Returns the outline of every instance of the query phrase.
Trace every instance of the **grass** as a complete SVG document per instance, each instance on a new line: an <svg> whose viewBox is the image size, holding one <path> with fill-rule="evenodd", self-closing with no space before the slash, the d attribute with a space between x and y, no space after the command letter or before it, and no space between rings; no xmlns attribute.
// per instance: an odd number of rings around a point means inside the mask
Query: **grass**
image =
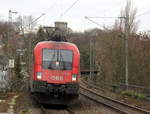
<svg viewBox="0 0 150 114"><path fill-rule="evenodd" d="M130 90L125 90L127 91L123 91L122 94L125 95L133 97L137 99L145 99L146 97L146 95L142 93L140 93Z"/></svg>
<svg viewBox="0 0 150 114"><path fill-rule="evenodd" d="M4 99L8 96L6 94L2 93L0 93L0 99Z"/></svg>

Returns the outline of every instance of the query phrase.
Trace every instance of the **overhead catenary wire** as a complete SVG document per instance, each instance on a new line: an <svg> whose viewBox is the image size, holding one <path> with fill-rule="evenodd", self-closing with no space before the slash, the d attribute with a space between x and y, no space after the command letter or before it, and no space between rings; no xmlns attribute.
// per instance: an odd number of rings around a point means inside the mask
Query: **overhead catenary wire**
<svg viewBox="0 0 150 114"><path fill-rule="evenodd" d="M55 7L55 3L56 4L58 0L54 0L56 1L54 3L49 6L51 7L49 7L46 9L45 9L44 13L47 14L45 13Z"/></svg>
<svg viewBox="0 0 150 114"><path fill-rule="evenodd" d="M135 17L140 17L144 15L150 14L150 11L146 11L146 12L140 14Z"/></svg>
<svg viewBox="0 0 150 114"><path fill-rule="evenodd" d="M35 19L28 25L29 27L34 23L40 19L41 17L45 15L45 13L42 13L39 17Z"/></svg>
<svg viewBox="0 0 150 114"><path fill-rule="evenodd" d="M56 1L54 2L47 8L43 9L43 13L42 11L41 14L44 13L46 15L48 11L55 7L58 0L54 0ZM34 14L39 14L39 12L34 12ZM21 12L24 13L28 13L28 14L32 12Z"/></svg>
<svg viewBox="0 0 150 114"><path fill-rule="evenodd" d="M119 17L97 17L85 16L84 18L99 26L100 27L105 28L105 27L101 25L97 22L92 20L91 18L103 18L114 19L118 18L121 19L125 19L127 18L123 16Z"/></svg>
<svg viewBox="0 0 150 114"><path fill-rule="evenodd" d="M72 9L72 7L80 0L76 0L76 1L72 3L72 5L65 10L59 17L60 18L62 18L68 11Z"/></svg>
<svg viewBox="0 0 150 114"><path fill-rule="evenodd" d="M86 19L90 21L98 26L103 28L103 26L89 18L90 17L83 17Z"/></svg>
<svg viewBox="0 0 150 114"><path fill-rule="evenodd" d="M125 27L125 82L128 90L128 38L129 30L128 32L129 28L128 24L129 22L129 16L125 17L94 17L97 18L118 18L123 19L121 18L125 19L125 24L126 22ZM96 22L89 18L93 18L91 17L85 17L85 19L86 19L101 27L99 23ZM91 59L91 41L90 43L90 70L92 69L92 65L91 62L92 64ZM90 73L90 77L92 77L91 71Z"/></svg>
<svg viewBox="0 0 150 114"><path fill-rule="evenodd" d="M113 18L111 19L116 18L123 18L121 17L94 17L88 16L88 18ZM86 15L86 17L87 17L87 16Z"/></svg>

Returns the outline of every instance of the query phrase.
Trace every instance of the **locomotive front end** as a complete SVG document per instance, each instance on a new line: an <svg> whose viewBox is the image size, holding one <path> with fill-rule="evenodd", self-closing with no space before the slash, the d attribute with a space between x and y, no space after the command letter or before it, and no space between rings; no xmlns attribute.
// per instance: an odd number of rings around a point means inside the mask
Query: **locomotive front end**
<svg viewBox="0 0 150 114"><path fill-rule="evenodd" d="M49 97L44 97L47 99L49 98L51 102L52 101L54 100L53 98L60 102L64 102L68 103L68 101L71 101L77 98L79 94L79 89L80 67L79 69L80 61L80 56L79 52L77 48L74 44L63 42L64 43L50 42L47 41L47 42L41 44L35 48L34 55L34 73L32 83L32 87L31 92L36 93L44 94L48 96ZM48 44L49 42L49 46ZM62 97L62 101L61 99Z"/></svg>

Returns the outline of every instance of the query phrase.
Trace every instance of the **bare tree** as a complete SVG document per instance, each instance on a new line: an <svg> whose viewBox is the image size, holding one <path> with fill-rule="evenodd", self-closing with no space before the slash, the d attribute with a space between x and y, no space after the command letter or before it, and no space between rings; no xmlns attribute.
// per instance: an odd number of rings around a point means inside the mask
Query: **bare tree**
<svg viewBox="0 0 150 114"><path fill-rule="evenodd" d="M116 20L114 27L114 29L121 30L119 31L124 31L125 25L125 18L129 18L129 24L128 22L129 26L129 33L136 33L138 29L138 23L140 23L136 20L137 8L134 7L131 1L132 0L128 0L124 9L121 10L119 18L120 17L124 17L119 19L120 20Z"/></svg>
<svg viewBox="0 0 150 114"><path fill-rule="evenodd" d="M35 27L37 23L35 21L33 24L34 18L31 16L20 16L16 19L16 23L15 24L19 32L21 32L23 34L26 32L32 31L34 27Z"/></svg>

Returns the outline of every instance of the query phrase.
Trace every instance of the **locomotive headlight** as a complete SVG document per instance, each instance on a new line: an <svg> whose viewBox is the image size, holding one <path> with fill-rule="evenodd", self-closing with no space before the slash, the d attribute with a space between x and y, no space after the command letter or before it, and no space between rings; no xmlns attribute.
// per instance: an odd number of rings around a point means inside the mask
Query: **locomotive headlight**
<svg viewBox="0 0 150 114"><path fill-rule="evenodd" d="M42 79L42 73L41 72L37 72L37 79Z"/></svg>
<svg viewBox="0 0 150 114"><path fill-rule="evenodd" d="M76 81L77 79L77 75L73 74L72 77L72 81Z"/></svg>

